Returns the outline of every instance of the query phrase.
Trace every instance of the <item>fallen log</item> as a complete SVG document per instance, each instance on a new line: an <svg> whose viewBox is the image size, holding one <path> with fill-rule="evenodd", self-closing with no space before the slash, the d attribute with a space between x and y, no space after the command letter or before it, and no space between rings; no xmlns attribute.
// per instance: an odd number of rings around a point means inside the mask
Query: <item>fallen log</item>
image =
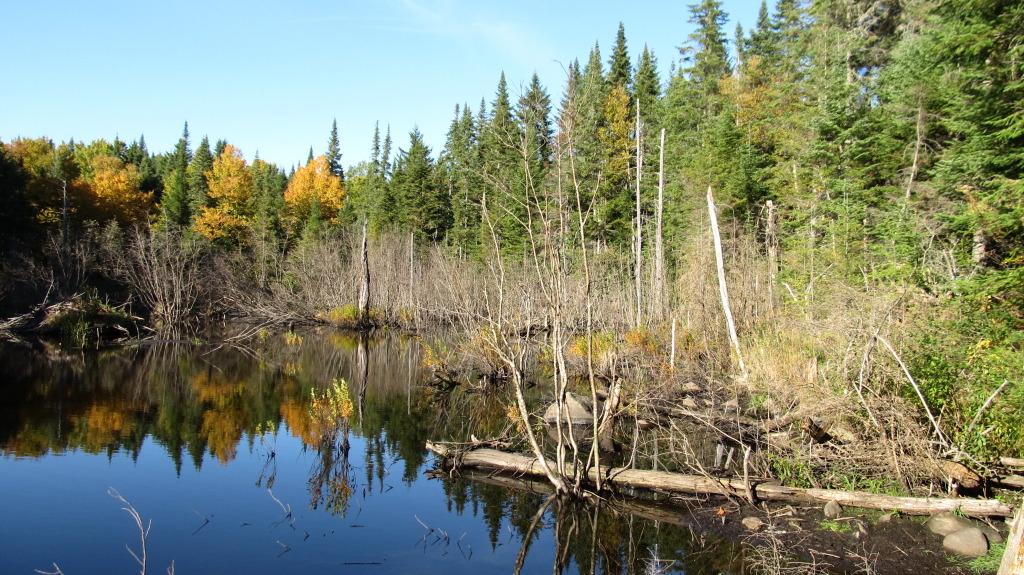
<svg viewBox="0 0 1024 575"><path fill-rule="evenodd" d="M599 473L604 484L612 488L621 487L694 494L708 494L740 497L744 499L779 501L794 503L822 505L831 500L845 506L892 511L913 515L928 515L943 511L955 511L971 517L1010 516L1013 512L1010 506L1001 501L960 498L925 498L903 497L852 491L800 488L771 484L749 479L749 489L742 478L721 478L648 470L603 467L589 469L588 479L596 483ZM426 442L427 449L459 466L488 468L515 474L543 476L544 472L534 457L488 449L479 449L461 452L443 443ZM566 472L574 473L571 464Z"/></svg>
<svg viewBox="0 0 1024 575"><path fill-rule="evenodd" d="M1018 475L1010 475L1003 477L997 477L994 481L994 485L997 487L1005 488L1024 489L1024 476Z"/></svg>
<svg viewBox="0 0 1024 575"><path fill-rule="evenodd" d="M1017 512L1013 526L1008 536L1006 546L999 570L997 575L1024 575L1024 505L1022 505Z"/></svg>

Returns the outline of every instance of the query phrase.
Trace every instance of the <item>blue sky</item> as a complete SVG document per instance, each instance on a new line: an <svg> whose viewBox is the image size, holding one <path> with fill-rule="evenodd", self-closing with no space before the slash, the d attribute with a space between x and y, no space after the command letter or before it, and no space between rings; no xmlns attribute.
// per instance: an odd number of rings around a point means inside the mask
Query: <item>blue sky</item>
<svg viewBox="0 0 1024 575"><path fill-rule="evenodd" d="M531 0L512 2L456 0L290 1L147 0L36 0L4 3L2 25L5 49L0 61L0 140L45 136L57 141L119 138L130 142L143 133L151 153L171 151L187 120L193 148L204 135L233 143L250 160L257 155L286 169L305 160L311 146L317 155L325 151L332 120L337 119L345 166L368 158L375 122L390 128L396 147L407 147L409 131L418 126L436 158L457 105L467 101L475 112L482 98L490 105L503 70L514 98L536 72L556 105L563 91L568 63L575 58L583 62L598 41L603 61L607 63L620 21L624 24L629 52L634 64L645 43L654 53L664 78L692 29L687 2L643 1L636 2ZM755 22L760 0L724 0L722 5L731 18L725 29L731 40L737 19L748 30Z"/></svg>

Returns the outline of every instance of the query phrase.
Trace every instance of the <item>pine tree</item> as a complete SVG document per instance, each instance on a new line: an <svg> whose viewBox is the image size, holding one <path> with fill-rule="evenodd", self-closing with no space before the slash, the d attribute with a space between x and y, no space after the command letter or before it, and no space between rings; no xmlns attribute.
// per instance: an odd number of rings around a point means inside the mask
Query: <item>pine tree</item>
<svg viewBox="0 0 1024 575"><path fill-rule="evenodd" d="M524 206L527 192L522 160L523 140L524 136L515 120L508 92L504 73L502 73L486 124L482 127L481 146L482 173L488 187L487 200L489 213L503 241L503 247L510 253L522 253L525 232L519 222L524 219Z"/></svg>
<svg viewBox="0 0 1024 575"><path fill-rule="evenodd" d="M341 158L342 154L340 152L337 125L336 119L332 122L332 127L328 143L326 156L328 161L331 172L340 179L344 184L344 172L341 163Z"/></svg>
<svg viewBox="0 0 1024 575"><path fill-rule="evenodd" d="M189 138L188 125L186 121L182 134L171 156L167 158L166 164L167 168L163 175L164 192L161 203L161 216L165 225L173 228L184 229L189 227L195 215L191 212L187 170L192 158L192 154L189 147Z"/></svg>
<svg viewBox="0 0 1024 575"><path fill-rule="evenodd" d="M402 228L415 234L419 241L439 242L444 239L451 225L451 210L447 193L441 190L437 179L436 168L421 134L417 127L410 134L410 146L408 150L399 150L392 183L398 211L397 222Z"/></svg>
<svg viewBox="0 0 1024 575"><path fill-rule="evenodd" d="M200 213L202 207L209 205L209 187L207 181L207 174L212 168L214 159L210 148L208 138L204 136L196 150L188 168L187 174L189 193L189 211L193 218Z"/></svg>
<svg viewBox="0 0 1024 575"><path fill-rule="evenodd" d="M542 176L541 168L550 163L551 159L551 140L553 132L550 117L551 105L549 96L540 82L536 72L532 77L528 90L519 100L516 113L519 124L519 130L525 135L526 156L536 172L533 177L538 182Z"/></svg>
<svg viewBox="0 0 1024 575"><path fill-rule="evenodd" d="M459 248L467 255L479 255L480 247L481 220L480 201L483 186L478 178L480 169L478 139L474 118L467 103L463 108L457 105L442 154L439 167L443 174L443 185L449 194L452 213L452 229L449 239L450 243Z"/></svg>
<svg viewBox="0 0 1024 575"><path fill-rule="evenodd" d="M134 165L138 168L141 178L140 189L145 192L153 192L156 197L156 192L161 191L162 184L156 164L152 156L150 155L145 142L144 135L140 135L139 139L133 142L128 147L125 154L125 162Z"/></svg>
<svg viewBox="0 0 1024 575"><path fill-rule="evenodd" d="M741 34L739 38L739 49L745 60L748 55L757 56L767 69L778 65L780 59L778 34L769 15L767 4L766 0L762 0L755 28L751 31L749 39L743 39Z"/></svg>
<svg viewBox="0 0 1024 575"><path fill-rule="evenodd" d="M616 40L609 62L609 72L607 80L612 87L617 86L629 88L632 77L632 71L626 43L626 38L623 25L620 21L617 33Z"/></svg>
<svg viewBox="0 0 1024 575"><path fill-rule="evenodd" d="M643 51L638 62L633 82L635 100L640 107L643 122L650 126L660 126L662 105L661 100L661 82L658 74L656 59L645 44Z"/></svg>
<svg viewBox="0 0 1024 575"><path fill-rule="evenodd" d="M691 15L690 22L697 25L697 30L689 36L690 45L681 49L681 52L690 65L682 70L698 100L697 105L702 111L704 119L709 119L716 113L718 106L719 82L731 72L727 46L723 30L727 17L721 8L721 3L716 0L704 0L700 5L690 5Z"/></svg>

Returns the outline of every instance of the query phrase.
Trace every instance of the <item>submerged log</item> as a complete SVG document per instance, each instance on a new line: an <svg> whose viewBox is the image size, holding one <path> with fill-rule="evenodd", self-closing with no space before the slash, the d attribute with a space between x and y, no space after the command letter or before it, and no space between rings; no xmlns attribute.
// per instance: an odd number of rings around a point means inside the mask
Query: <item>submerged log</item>
<svg viewBox="0 0 1024 575"><path fill-rule="evenodd" d="M606 467L589 469L588 479L596 483L599 473L604 484L612 488L621 487L657 490L679 493L733 496L763 500L820 505L832 500L844 506L894 511L912 515L927 515L942 511L955 511L971 517L1010 516L1013 512L1010 506L1000 501L959 498L925 498L903 497L852 491L790 487L750 480L748 488L742 478L722 478L657 471ZM543 470L534 457L488 449L480 449L461 452L445 444L428 442L427 449L462 466L486 468L517 474L543 476ZM570 465L566 471L571 474L574 468Z"/></svg>

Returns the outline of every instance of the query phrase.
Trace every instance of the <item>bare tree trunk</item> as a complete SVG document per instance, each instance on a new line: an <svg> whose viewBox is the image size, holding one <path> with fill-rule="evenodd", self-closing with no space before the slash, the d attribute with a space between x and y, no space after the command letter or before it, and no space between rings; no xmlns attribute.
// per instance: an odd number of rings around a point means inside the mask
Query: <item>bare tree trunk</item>
<svg viewBox="0 0 1024 575"><path fill-rule="evenodd" d="M361 256L362 276L362 281L359 296L359 311L361 323L369 321L370 315L370 274L368 260L368 246L367 221L364 220L362 228Z"/></svg>
<svg viewBox="0 0 1024 575"><path fill-rule="evenodd" d="M710 221L714 242L717 268L721 299L730 339L736 354L741 373L741 377L745 378L747 374L741 351L730 305L726 280L722 247L712 188L708 186L707 197Z"/></svg>
<svg viewBox="0 0 1024 575"><path fill-rule="evenodd" d="M636 265L635 269L636 297L636 327L639 328L643 326L642 299L642 234L641 201L642 159L642 140L639 101L637 103L636 126L636 218L635 241L635 253Z"/></svg>
<svg viewBox="0 0 1024 575"><path fill-rule="evenodd" d="M767 212L766 216L765 241L767 248L769 262L769 280L768 284L769 306L770 312L774 313L775 309L775 286L778 272L779 244L777 232L777 213L776 208L772 200L767 200L766 205Z"/></svg>
<svg viewBox="0 0 1024 575"><path fill-rule="evenodd" d="M663 127L660 138L658 199L656 213L655 253L654 272L654 300L655 318L660 321L664 318L665 304L665 287L666 282L665 271L663 233L664 192L665 178L664 164L665 152L665 137L666 131Z"/></svg>
<svg viewBox="0 0 1024 575"><path fill-rule="evenodd" d="M924 124L924 110L923 106L919 104L916 125L916 135L912 165L905 192L905 199L908 203L911 198L912 187L918 173L923 136Z"/></svg>

